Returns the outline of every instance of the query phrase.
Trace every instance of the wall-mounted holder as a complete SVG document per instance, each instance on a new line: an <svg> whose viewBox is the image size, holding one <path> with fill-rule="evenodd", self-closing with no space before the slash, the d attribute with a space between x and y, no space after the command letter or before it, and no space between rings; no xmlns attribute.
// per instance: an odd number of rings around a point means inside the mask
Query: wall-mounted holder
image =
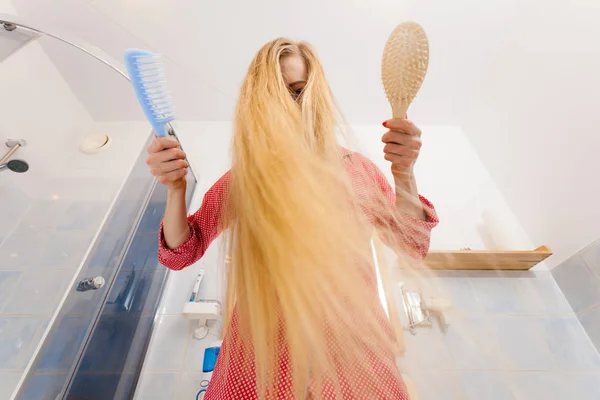
<svg viewBox="0 0 600 400"><path fill-rule="evenodd" d="M412 334L416 336L416 332L415 328L418 326L432 326L431 320L428 311L422 308L422 293L420 289L415 289L407 288L403 282L399 283L402 295L404 307L409 321L408 328L404 328Z"/></svg>
<svg viewBox="0 0 600 400"><path fill-rule="evenodd" d="M217 320L221 315L221 303L215 300L201 300L196 302L186 302L183 308L182 315L188 319L198 321L197 327L194 331L194 337L197 339L202 339L206 337L208 333L207 321L212 320Z"/></svg>
<svg viewBox="0 0 600 400"><path fill-rule="evenodd" d="M446 312L452 308L450 300L443 298L439 298L431 297L425 298L420 289L413 289L407 288L401 281L399 284L401 291L405 310L409 320L409 324L406 329L414 335L416 335L415 327L422 326L432 327L431 316L437 317L442 331L446 332L449 325L449 320Z"/></svg>

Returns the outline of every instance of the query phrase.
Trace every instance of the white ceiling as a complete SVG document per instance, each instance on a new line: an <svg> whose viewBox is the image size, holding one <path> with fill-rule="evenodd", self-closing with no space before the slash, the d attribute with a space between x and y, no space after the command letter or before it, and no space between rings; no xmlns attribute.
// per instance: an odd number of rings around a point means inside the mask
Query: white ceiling
<svg viewBox="0 0 600 400"><path fill-rule="evenodd" d="M548 244L557 252L552 264L558 263L600 235L597 226L600 207L582 207L581 202L592 205L600 201L596 174L600 141L597 132L600 116L595 110L600 102L600 41L600 5L597 0L399 0L219 0L2 0L11 2L19 15L34 24L56 28L97 46L117 60L128 46L158 51L166 57L167 74L180 120L230 120L241 81L253 56L263 43L279 36L308 40L316 47L345 116L353 124L378 124L390 114L380 82L380 58L387 36L399 22L412 19L422 24L429 35L431 50L430 68L423 89L408 114L421 125L461 125L535 245ZM45 47L82 102L96 120L138 119L140 115L124 85L120 92L106 93L104 74L93 71L94 87L89 81L90 71Z"/></svg>
<svg viewBox="0 0 600 400"><path fill-rule="evenodd" d="M382 50L388 35L399 22L409 19L416 20L424 26L429 35L431 44L431 67L422 91L411 112L411 117L423 124L457 124L481 75L488 55L501 45L510 21L518 11L517 0L506 1L493 7L481 5L481 0L462 0L458 3L445 0L327 0L308 0L301 2L274 0L222 0L218 2L191 0L35 0L11 0L20 17L70 33L102 49L114 58L121 59L123 51L129 47L140 47L160 52L167 58L168 80L174 94L179 120L230 120L239 86L254 54L263 43L280 36L309 41L317 48L337 98L347 119L352 123L367 124L380 122L391 114L380 82L380 62ZM92 106L91 113L101 119L131 119L128 107L109 107ZM64 75L80 84L90 80L73 78L85 72L62 64ZM85 96L94 96L93 91L77 90L85 103L94 104L94 100L85 101Z"/></svg>

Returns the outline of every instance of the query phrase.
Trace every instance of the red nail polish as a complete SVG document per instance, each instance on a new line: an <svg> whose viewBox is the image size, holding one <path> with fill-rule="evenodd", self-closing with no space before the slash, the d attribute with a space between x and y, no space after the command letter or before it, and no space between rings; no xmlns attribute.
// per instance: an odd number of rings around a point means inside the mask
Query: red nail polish
<svg viewBox="0 0 600 400"><path fill-rule="evenodd" d="M387 121L385 121L381 124L385 127L387 127Z"/></svg>

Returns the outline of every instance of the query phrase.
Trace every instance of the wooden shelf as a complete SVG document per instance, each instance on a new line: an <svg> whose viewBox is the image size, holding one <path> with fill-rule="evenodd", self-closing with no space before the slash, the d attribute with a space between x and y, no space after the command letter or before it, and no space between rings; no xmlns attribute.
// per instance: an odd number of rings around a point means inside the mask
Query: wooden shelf
<svg viewBox="0 0 600 400"><path fill-rule="evenodd" d="M425 264L428 268L438 270L528 270L546 259L554 253L546 246L542 246L532 251L516 251L504 250L492 251L484 250L480 251L474 250L446 251L430 251L425 260Z"/></svg>

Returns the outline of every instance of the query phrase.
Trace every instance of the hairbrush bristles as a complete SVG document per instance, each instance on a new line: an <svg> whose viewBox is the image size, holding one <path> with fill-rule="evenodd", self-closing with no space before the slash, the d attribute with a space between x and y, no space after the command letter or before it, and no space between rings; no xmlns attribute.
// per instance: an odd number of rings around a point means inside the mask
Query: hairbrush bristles
<svg viewBox="0 0 600 400"><path fill-rule="evenodd" d="M404 118L408 108L421 87L428 68L429 56L429 45L425 31L420 25L414 22L404 22L397 26L390 36L385 46L382 62L382 80L386 94L392 108L394 118Z"/></svg>

